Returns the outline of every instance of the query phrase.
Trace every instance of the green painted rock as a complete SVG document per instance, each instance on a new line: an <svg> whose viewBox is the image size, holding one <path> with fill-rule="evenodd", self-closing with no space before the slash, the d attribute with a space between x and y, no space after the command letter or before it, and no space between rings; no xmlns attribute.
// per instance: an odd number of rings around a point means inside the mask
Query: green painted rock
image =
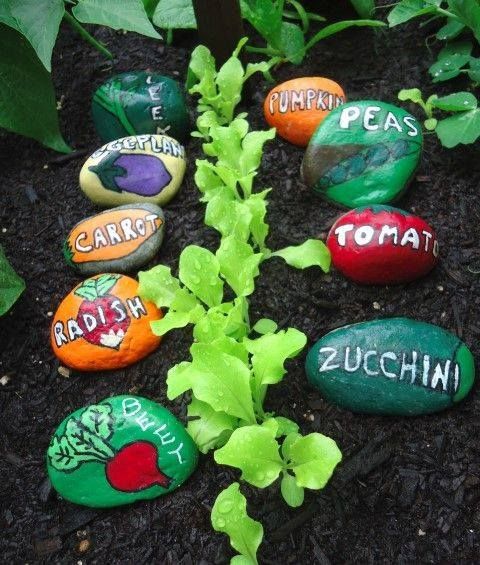
<svg viewBox="0 0 480 565"><path fill-rule="evenodd" d="M391 318L346 326L330 332L318 341L309 351L306 362L306 370L309 381L317 388L328 401L355 412L394 415L417 415L435 412L447 408L460 401L467 395L473 385L475 373L473 356L464 343L454 335L434 325L405 318Z"/></svg>
<svg viewBox="0 0 480 565"><path fill-rule="evenodd" d="M420 124L414 117L402 109L392 105L377 101L358 101L345 104L329 113L314 133L307 148L302 164L302 176L306 184L326 200L344 207L351 208L374 204L385 204L397 200L405 191L418 165L421 155L423 138Z"/></svg>
<svg viewBox="0 0 480 565"><path fill-rule="evenodd" d="M116 396L74 412L61 423L52 439L47 452L47 468L50 479L54 487L62 497L74 503L94 507L111 507L157 497L175 490L190 476L197 464L198 452L195 444L182 425L167 409L152 401L136 396Z"/></svg>
<svg viewBox="0 0 480 565"><path fill-rule="evenodd" d="M143 134L167 134L181 141L186 139L190 131L189 120L184 94L179 84L174 80L161 75L142 71L119 74L111 78L97 89L92 100L92 110L95 127L102 141L106 142L130 135Z"/></svg>

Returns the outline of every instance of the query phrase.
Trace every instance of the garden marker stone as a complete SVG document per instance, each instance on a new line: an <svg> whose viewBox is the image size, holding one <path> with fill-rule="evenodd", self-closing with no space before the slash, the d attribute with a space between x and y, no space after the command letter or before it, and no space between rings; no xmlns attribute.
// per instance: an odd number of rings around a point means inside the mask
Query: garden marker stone
<svg viewBox="0 0 480 565"><path fill-rule="evenodd" d="M314 133L307 148L302 164L302 176L306 184L326 200L344 207L351 208L373 204L384 204L395 201L404 193L418 165L421 156L423 137L420 123L414 117L402 109L387 103L376 101L358 101L348 103L332 111Z"/></svg>
<svg viewBox="0 0 480 565"><path fill-rule="evenodd" d="M439 411L459 402L466 396L472 387L475 375L474 360L470 350L459 338L437 326L405 318L391 318L346 326L332 331L319 340L309 351L306 362L306 370L309 381L317 388L328 401L355 412L392 415L420 415Z"/></svg>
<svg viewBox="0 0 480 565"><path fill-rule="evenodd" d="M392 284L408 282L427 274L437 263L439 251L438 241L434 230L421 218L399 209L380 205L373 205L365 207L357 208L346 213L339 218L332 227L327 238L327 245L331 253L333 264L342 274L356 282L364 284Z"/></svg>
<svg viewBox="0 0 480 565"><path fill-rule="evenodd" d="M279 135L291 143L304 147L308 145L310 139L317 127L332 110L345 103L345 95L341 86L332 80L321 77L303 77L290 80L276 86L268 94L264 103L264 113L267 123L271 126L276 128Z"/></svg>
<svg viewBox="0 0 480 565"><path fill-rule="evenodd" d="M161 340L150 331L150 322L162 318L163 314L153 303L143 301L138 294L138 281L126 276L117 274L102 274L85 280L74 288L61 303L54 316L51 328L51 344L54 352L61 362L70 368L82 371L92 371L122 368L138 361L156 349Z"/></svg>
<svg viewBox="0 0 480 565"><path fill-rule="evenodd" d="M194 472L198 459L198 450L183 426L166 408L150 400L135 396L122 395L109 398L97 404L80 409L68 416L55 431L47 452L47 471L53 486L62 497L74 503L92 507L112 507L158 497L177 489Z"/></svg>
<svg viewBox="0 0 480 565"><path fill-rule="evenodd" d="M166 134L182 141L186 140L190 130L189 117L183 91L179 84L173 79L157 74L141 71L124 73L112 77L97 89L92 100L92 108L93 118L96 130L103 143L129 135L146 134Z"/></svg>
<svg viewBox="0 0 480 565"><path fill-rule="evenodd" d="M161 206L169 202L179 190L185 172L186 164L184 147L173 138L163 135L141 135L122 138L106 144L92 154L84 164L80 172L80 185L86 196L96 204L103 207L111 207L125 204L150 202Z"/></svg>
<svg viewBox="0 0 480 565"><path fill-rule="evenodd" d="M164 232L164 215L161 208L153 204L147 203L134 205L124 205L101 213L83 220L74 226L64 243L64 255L68 263L83 274L96 274L104 272L127 272L138 268L151 260L157 253L163 240Z"/></svg>

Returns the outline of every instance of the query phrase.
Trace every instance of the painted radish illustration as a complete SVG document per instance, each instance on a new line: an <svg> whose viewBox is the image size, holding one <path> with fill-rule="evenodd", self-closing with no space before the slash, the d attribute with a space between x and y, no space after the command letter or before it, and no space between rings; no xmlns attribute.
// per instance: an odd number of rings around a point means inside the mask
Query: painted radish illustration
<svg viewBox="0 0 480 565"><path fill-rule="evenodd" d="M123 446L119 449L115 449L109 441L114 433L114 419L112 415L112 407L107 403L87 407L78 417L69 419L63 434L53 436L48 451L49 464L56 470L66 473L70 473L78 469L82 464L94 462L105 465L105 475L110 485L116 490L129 493L133 493L156 486L168 489L173 479L162 472L158 465L159 456L157 446L145 440L134 441Z"/></svg>

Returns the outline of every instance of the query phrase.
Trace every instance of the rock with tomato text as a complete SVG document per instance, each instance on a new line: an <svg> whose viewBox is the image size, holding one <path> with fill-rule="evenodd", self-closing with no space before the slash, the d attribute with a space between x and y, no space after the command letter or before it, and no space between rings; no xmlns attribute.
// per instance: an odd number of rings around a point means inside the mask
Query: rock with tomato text
<svg viewBox="0 0 480 565"><path fill-rule="evenodd" d="M134 203L152 203L161 206L169 202L179 190L185 173L186 161L184 147L176 140L165 135L138 135L115 140L104 145L92 154L84 164L80 172L80 187L90 200L101 207L110 207Z"/></svg>
<svg viewBox="0 0 480 565"><path fill-rule="evenodd" d="M296 145L304 147L308 145L310 139L318 126L332 110L345 103L345 93L339 84L327 78L319 77L302 77L287 81L276 86L268 93L264 103L264 116L269 125L276 128L278 135Z"/></svg>
<svg viewBox="0 0 480 565"><path fill-rule="evenodd" d="M347 103L332 111L314 133L306 150L302 164L302 177L306 184L327 201L349 208L353 208L372 204L384 204L396 201L405 191L416 170L421 156L423 139L421 126L415 117L399 107L379 101L357 101Z"/></svg>
<svg viewBox="0 0 480 565"><path fill-rule="evenodd" d="M154 258L160 248L164 234L164 215L162 209L156 205L148 203L122 206L101 213L83 220L74 226L64 243L64 255L68 263L82 273L87 275L105 272L127 272L137 269Z"/></svg>
<svg viewBox="0 0 480 565"><path fill-rule="evenodd" d="M344 275L354 281L363 284L395 284L408 282L423 276L429 272L438 261L439 247L436 234L429 224L419 217L393 207L377 205L353 209L341 216L332 226L327 239L327 245L331 253L333 265Z"/></svg>
<svg viewBox="0 0 480 565"><path fill-rule="evenodd" d="M392 318L354 324L337 329L322 337L309 351L306 361L306 371L310 383L319 390L326 400L351 411L372 414L399 415L411 416L436 412L450 407L461 401L471 390L475 376L474 359L469 349L459 338L439 327L427 323L405 318Z"/></svg>
<svg viewBox="0 0 480 565"><path fill-rule="evenodd" d="M163 406L142 397L124 395L109 398L97 404L82 408L69 415L56 429L47 451L47 471L53 486L61 497L74 503L92 507L112 507L161 496L173 491L186 481L196 467L198 459L198 450L182 424Z"/></svg>
<svg viewBox="0 0 480 565"><path fill-rule="evenodd" d="M54 315L51 330L51 343L54 353L63 364L73 369L81 371L96 371L122 368L139 361L158 347L160 339L151 332L150 322L162 318L163 314L154 304L143 300L138 293L138 282L130 277L118 274L102 274L85 280L74 288L63 300Z"/></svg>
<svg viewBox="0 0 480 565"><path fill-rule="evenodd" d="M183 90L176 81L168 77L143 71L118 74L110 78L96 90L92 102L92 109L94 124L99 136L104 143L129 135L146 134L166 134L182 141L186 140L190 131L189 117Z"/></svg>

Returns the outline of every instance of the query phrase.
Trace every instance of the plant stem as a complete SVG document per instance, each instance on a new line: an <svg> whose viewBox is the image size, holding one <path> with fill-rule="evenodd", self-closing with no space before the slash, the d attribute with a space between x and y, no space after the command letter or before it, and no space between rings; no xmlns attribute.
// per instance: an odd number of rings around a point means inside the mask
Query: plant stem
<svg viewBox="0 0 480 565"><path fill-rule="evenodd" d="M270 47L263 47L265 48L259 47L247 46L246 45L245 50L252 53L264 54L268 55L272 57L281 56L282 54L280 51Z"/></svg>
<svg viewBox="0 0 480 565"><path fill-rule="evenodd" d="M65 20L70 24L72 28L76 30L83 39L84 39L107 58L111 60L114 58L111 52L93 37L68 11L65 11L64 16Z"/></svg>
<svg viewBox="0 0 480 565"><path fill-rule="evenodd" d="M436 9L437 13L441 14L447 17L448 18L458 21L461 21L459 17L451 12L442 8L438 7Z"/></svg>

